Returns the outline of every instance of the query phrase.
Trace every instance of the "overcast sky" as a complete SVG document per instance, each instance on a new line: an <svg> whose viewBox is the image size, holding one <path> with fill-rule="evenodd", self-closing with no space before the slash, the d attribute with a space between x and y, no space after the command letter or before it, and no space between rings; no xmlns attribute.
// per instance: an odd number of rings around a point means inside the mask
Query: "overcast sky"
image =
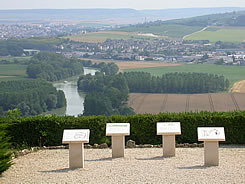
<svg viewBox="0 0 245 184"><path fill-rule="evenodd" d="M48 8L49 9L75 9L75 8L79 9L92 8L127 8L140 9L159 9L178 8L182 8L205 7L245 7L245 0L0 0L0 9L44 9Z"/></svg>

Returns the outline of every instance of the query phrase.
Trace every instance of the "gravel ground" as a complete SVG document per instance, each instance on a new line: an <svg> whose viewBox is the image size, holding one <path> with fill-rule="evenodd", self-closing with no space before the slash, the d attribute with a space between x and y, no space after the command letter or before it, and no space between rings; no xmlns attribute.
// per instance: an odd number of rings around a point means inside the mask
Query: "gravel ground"
<svg viewBox="0 0 245 184"><path fill-rule="evenodd" d="M245 146L230 146L219 148L220 161L220 165L216 167L205 167L203 160L204 148L176 148L176 157L166 158L162 157L162 148L147 148L125 149L125 158L111 159L111 149L85 149L85 169L69 169L68 156L68 149L50 150L43 150L36 152L14 159L14 165L0 177L0 184L35 183L107 183L105 184L116 183L206 183L210 184L217 183L245 183Z"/></svg>

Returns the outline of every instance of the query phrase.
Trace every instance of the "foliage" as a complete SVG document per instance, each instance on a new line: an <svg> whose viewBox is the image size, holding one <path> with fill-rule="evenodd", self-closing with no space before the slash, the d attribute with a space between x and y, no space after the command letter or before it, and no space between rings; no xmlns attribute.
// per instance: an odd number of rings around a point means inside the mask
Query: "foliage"
<svg viewBox="0 0 245 184"><path fill-rule="evenodd" d="M8 142L9 138L6 138L6 136L4 132L5 131L0 131L0 175L5 171L12 165L11 158L12 155L9 149L10 147L10 143Z"/></svg>
<svg viewBox="0 0 245 184"><path fill-rule="evenodd" d="M27 68L27 75L31 78L37 79L35 78L43 79L49 81L55 81L70 77L72 76L81 74L83 71L83 66L80 61L80 60L72 58L70 59L65 58L65 57L60 54L45 52L41 52L31 58L30 63Z"/></svg>
<svg viewBox="0 0 245 184"><path fill-rule="evenodd" d="M235 66L224 66L212 64L184 64L184 65L164 67L141 68L133 69L125 69L124 72L127 72L138 71L151 73L152 75L161 77L163 74L177 72L188 72L203 73L207 73L207 72L211 74L222 75L227 79L230 81L230 85L240 80L244 80L245 76L245 67Z"/></svg>
<svg viewBox="0 0 245 184"><path fill-rule="evenodd" d="M78 89L84 91L88 93L85 98L84 105L84 115L104 115L108 116L114 114L132 114L133 112L131 108L126 107L125 103L126 104L128 97L129 90L128 89L127 83L122 73L115 75L106 75L102 73L97 72L94 77L91 75L81 76L78 81Z"/></svg>
<svg viewBox="0 0 245 184"><path fill-rule="evenodd" d="M63 40L55 38L54 39L46 38L31 38L29 39L16 39L0 40L0 56L22 56L24 53L24 49L36 49L46 51L56 51L56 49L55 45L63 42Z"/></svg>
<svg viewBox="0 0 245 184"><path fill-rule="evenodd" d="M2 110L2 114L8 110L9 117L14 117L20 115L20 111L23 116L36 115L51 109L58 108L65 106L66 102L64 94L62 91L57 91L55 87L53 87L51 83L47 83L46 81L37 80L31 79L33 80L22 80L16 81L0 82L0 106Z"/></svg>
<svg viewBox="0 0 245 184"><path fill-rule="evenodd" d="M104 142L110 143L110 138L105 136L106 123L123 123L125 122L130 123L130 136L126 137L127 141L129 139L135 140L137 144L161 144L161 136L156 136L156 122L181 122L181 130L182 134L180 136L176 136L176 143L193 143L198 142L197 135L197 127L225 127L226 144L245 144L245 111L235 111L233 112L218 112L210 113L212 112L189 113L162 113L155 115L148 114L125 116L116 115L108 117L104 116L95 116L67 117L46 116L26 117L12 119L6 118L0 118L0 125L4 123L8 123L7 132L7 136L11 137L11 142L17 147L22 145L35 146L46 145L44 146L59 145L62 143L62 134L64 129L90 129L90 145L95 143L100 144Z"/></svg>
<svg viewBox="0 0 245 184"><path fill-rule="evenodd" d="M175 72L176 73L168 73L164 74L160 77L153 76L149 73L143 72L129 72L124 74L127 81L130 92L151 93L205 93L222 91L226 90L229 86L229 81L222 76L215 75L206 73L182 73L184 72L179 73Z"/></svg>
<svg viewBox="0 0 245 184"><path fill-rule="evenodd" d="M101 62L97 64L98 63L92 63L91 60L81 60L81 61L83 65L83 66L88 67L99 68L101 72L103 72L107 75L114 75L118 73L119 69L119 67L114 63L107 63Z"/></svg>

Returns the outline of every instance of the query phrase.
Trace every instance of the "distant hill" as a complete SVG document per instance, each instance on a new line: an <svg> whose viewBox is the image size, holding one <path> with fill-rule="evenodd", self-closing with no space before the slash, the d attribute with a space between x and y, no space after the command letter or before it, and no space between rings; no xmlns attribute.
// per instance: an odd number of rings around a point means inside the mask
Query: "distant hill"
<svg viewBox="0 0 245 184"><path fill-rule="evenodd" d="M175 9L147 10L123 9L44 9L22 10L0 10L0 23L30 22L35 23L41 22L60 21L98 21L106 23L121 24L142 23L146 21L165 20L177 19L204 15L238 11L245 10L245 8L228 7L230 8L197 8Z"/></svg>
<svg viewBox="0 0 245 184"><path fill-rule="evenodd" d="M175 24L191 26L205 26L203 27L212 26L245 26L245 11L239 11L237 12L223 13L207 15L194 17L190 18L173 20L161 22L161 23L166 24ZM155 23L153 22L152 22L153 26ZM158 24L160 23L158 22L156 23Z"/></svg>
<svg viewBox="0 0 245 184"><path fill-rule="evenodd" d="M209 32L215 33L213 37L217 37L218 32L215 31L220 31L221 28L228 27L233 27L239 31L240 37L235 39L234 37L236 33L233 30L232 33L229 29L229 32L225 31L222 36L221 41L232 41L239 42L244 40L245 36L243 36L245 28L245 11L232 11L234 12L223 13L219 13L208 15L199 16L188 18L177 19L164 21L160 20L155 21L151 21L139 24L122 27L117 31L131 32L135 32L150 33L163 36L167 36L171 38L186 38L187 36L192 34L206 31L205 34L206 36L208 30L208 36L203 37L204 34L198 34L198 36L194 38L196 40L205 39L212 41L217 41L217 39L209 39L210 34ZM226 35L225 32L232 34L233 35ZM229 36L229 39L223 39L228 36ZM192 39L192 37L188 37L188 39ZM244 29L242 28L244 25ZM209 27L209 29L205 28Z"/></svg>

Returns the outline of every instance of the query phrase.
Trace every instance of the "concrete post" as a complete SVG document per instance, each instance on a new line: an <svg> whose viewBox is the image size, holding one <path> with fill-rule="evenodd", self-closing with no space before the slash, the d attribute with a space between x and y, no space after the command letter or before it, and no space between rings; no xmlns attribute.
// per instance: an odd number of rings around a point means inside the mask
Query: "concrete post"
<svg viewBox="0 0 245 184"><path fill-rule="evenodd" d="M204 141L204 160L205 166L218 166L219 164L219 142L217 141Z"/></svg>
<svg viewBox="0 0 245 184"><path fill-rule="evenodd" d="M84 143L70 143L69 146L69 168L84 168Z"/></svg>
<svg viewBox="0 0 245 184"><path fill-rule="evenodd" d="M121 135L123 136L112 136L112 158L124 157L125 141L125 136Z"/></svg>
<svg viewBox="0 0 245 184"><path fill-rule="evenodd" d="M164 135L162 136L163 152L163 156L167 157L171 157L175 156L175 135Z"/></svg>

